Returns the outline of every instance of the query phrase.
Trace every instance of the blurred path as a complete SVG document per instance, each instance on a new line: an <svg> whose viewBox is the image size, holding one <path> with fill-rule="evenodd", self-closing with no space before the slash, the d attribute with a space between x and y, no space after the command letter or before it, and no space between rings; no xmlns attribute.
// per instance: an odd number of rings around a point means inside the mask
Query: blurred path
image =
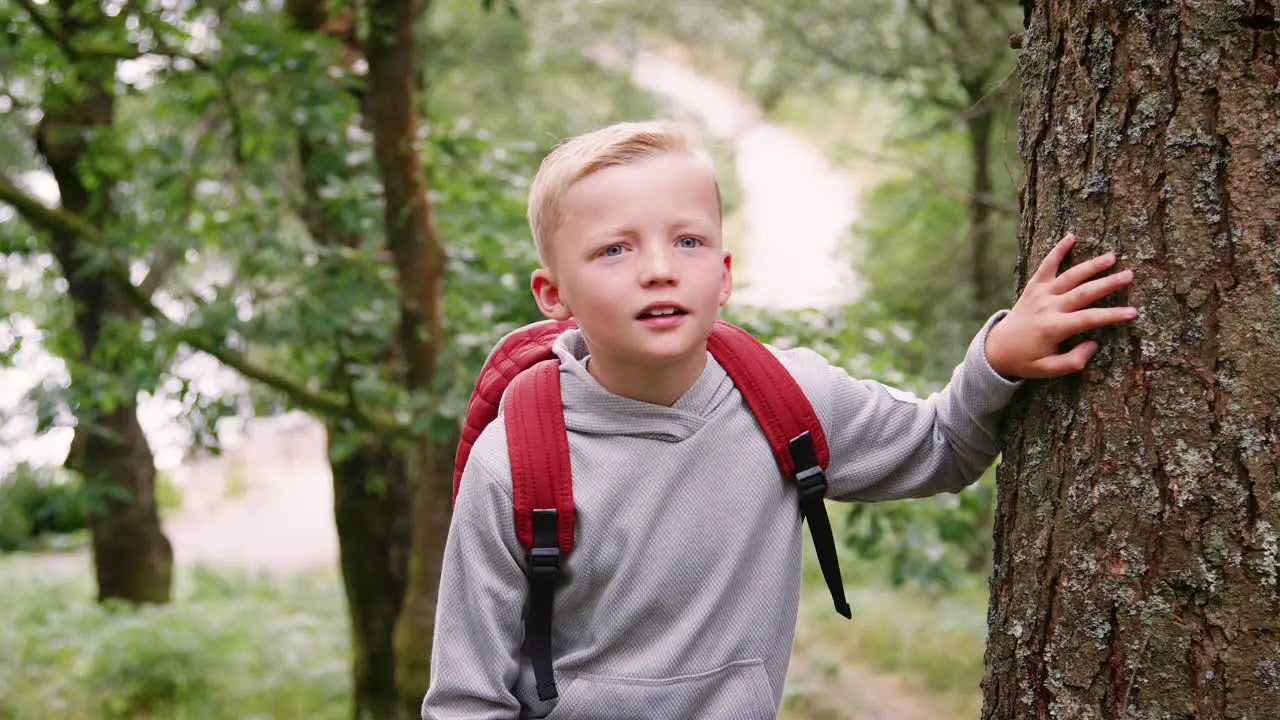
<svg viewBox="0 0 1280 720"><path fill-rule="evenodd" d="M735 259L736 288L733 302L776 308L832 305L856 297L859 281L841 250L847 229L856 218L859 186L854 179L834 169L818 149L795 133L763 120L759 109L726 85L698 74L685 65L657 53L639 52L629 62L614 48L598 47L590 55L606 67L628 71L637 85L668 101L677 115L697 120L715 140L731 143L748 231L741 244L745 257Z"/></svg>
<svg viewBox="0 0 1280 720"><path fill-rule="evenodd" d="M288 573L338 562L337 535L333 511L332 479L327 453L327 434L322 424L306 414L295 413L254 422L220 457L209 456L188 460L174 471L175 480L184 490L184 508L165 523L178 563L224 563L274 573Z"/></svg>
<svg viewBox="0 0 1280 720"><path fill-rule="evenodd" d="M327 456L326 433L322 424L306 414L295 413L253 421L240 436L227 439L222 455L191 457L167 471L182 493L182 508L162 522L178 564L226 565L277 575L336 565L338 558L337 534L334 517L332 481ZM87 549L76 552L10 556L3 561L47 573L92 572Z"/></svg>

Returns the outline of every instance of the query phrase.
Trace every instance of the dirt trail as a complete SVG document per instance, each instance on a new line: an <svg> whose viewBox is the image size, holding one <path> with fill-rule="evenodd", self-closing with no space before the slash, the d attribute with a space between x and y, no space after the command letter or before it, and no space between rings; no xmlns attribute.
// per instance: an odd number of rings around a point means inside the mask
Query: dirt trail
<svg viewBox="0 0 1280 720"><path fill-rule="evenodd" d="M855 298L860 286L842 247L847 229L856 218L860 182L835 168L813 144L791 131L762 119L760 110L732 88L696 72L675 57L653 52L639 52L628 59L612 48L595 48L590 55L604 66L629 73L636 84L667 102L673 114L699 122L713 139L731 145L747 231L739 246L746 248L735 267L735 303L776 308L832 305Z"/></svg>
<svg viewBox="0 0 1280 720"><path fill-rule="evenodd" d="M221 457L204 457L184 462L175 472L175 480L184 490L184 508L165 523L178 563L225 563L275 573L288 573L337 562L337 536L333 513L333 494L324 427L313 418L299 413L254 423Z"/></svg>

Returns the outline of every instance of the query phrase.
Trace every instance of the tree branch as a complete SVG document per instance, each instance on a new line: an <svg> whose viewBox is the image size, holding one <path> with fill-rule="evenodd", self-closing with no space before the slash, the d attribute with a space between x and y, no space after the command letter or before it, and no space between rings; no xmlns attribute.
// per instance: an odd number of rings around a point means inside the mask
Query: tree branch
<svg viewBox="0 0 1280 720"><path fill-rule="evenodd" d="M165 245L158 250L148 265L148 272L138 286L139 291L147 297L151 298L163 283L167 276L179 263L183 256L182 250L172 245Z"/></svg>
<svg viewBox="0 0 1280 720"><path fill-rule="evenodd" d="M243 121L233 96L230 78L222 76L209 62L198 54L173 46L163 38L161 32L149 20L149 15L131 0L125 6L135 12L141 25L153 34L156 42L155 49L145 50L131 44L125 47L97 46L76 47L30 0L16 0L46 36L53 40L72 59L84 57L119 60L135 60L150 56L163 57L189 61L198 69L214 78L227 111L234 158L239 165L244 163Z"/></svg>
<svg viewBox="0 0 1280 720"><path fill-rule="evenodd" d="M868 77L886 82L898 81L905 77L904 67L891 69L873 67L869 64L858 63L823 44L813 42L811 29L798 23L787 14L770 12L751 0L739 0L740 6L764 18L770 26L781 29L807 53L849 75Z"/></svg>
<svg viewBox="0 0 1280 720"><path fill-rule="evenodd" d="M46 36L57 44L69 57L75 57L77 53L63 33L29 0L16 0L42 32Z"/></svg>
<svg viewBox="0 0 1280 720"><path fill-rule="evenodd" d="M938 24L931 11L931 7L919 0L909 0L910 8L925 28L938 42L946 46L950 55L951 64L955 71L957 76L963 80L966 76L965 62L967 55L956 39L951 33L947 32Z"/></svg>
<svg viewBox="0 0 1280 720"><path fill-rule="evenodd" d="M173 322L140 288L129 281L127 273L116 270L112 274L128 302L160 324L168 325L182 342L210 355L247 378L271 387L285 394L300 408L336 417L347 417L376 432L395 437L407 437L413 434L411 426L384 414L375 413L356 407L339 395L309 389L302 383L286 375L254 363L240 353L211 340L198 330ZM79 216L64 209L49 208L0 175L0 200L10 205L31 224L46 231L76 236L101 249L106 243L99 230Z"/></svg>
<svg viewBox="0 0 1280 720"><path fill-rule="evenodd" d="M1004 91L1016 74L1016 67L992 86L986 93L971 104L950 104L942 106L953 113L918 131L913 131L902 136L903 140L909 142L928 137L958 123L966 123L986 115L992 112L992 106L1002 96Z"/></svg>
<svg viewBox="0 0 1280 720"><path fill-rule="evenodd" d="M244 163L243 122L233 96L230 78L222 75L201 56L177 49L167 42L144 9L137 6L136 0L126 0L125 6L136 14L139 24L151 33L156 40L158 51L149 53L159 55L185 59L192 62L194 66L214 79L218 86L219 92L227 111L232 146L233 158L238 166Z"/></svg>
<svg viewBox="0 0 1280 720"><path fill-rule="evenodd" d="M0 173L0 200L10 205L25 219L32 225L51 232L76 235L96 235L97 229L77 215L60 209L50 208L18 187L6 176Z"/></svg>
<svg viewBox="0 0 1280 720"><path fill-rule="evenodd" d="M852 76L869 78L880 82L893 83L905 80L912 69L933 70L933 64L899 56L897 62L879 67L870 62L856 60L814 39L812 27L838 25L839 18L822 19L809 23L802 23L783 13L772 13L752 0L738 0L739 6L760 16L770 27L781 31L804 52L842 72ZM959 111L965 107L961 101L946 96L936 88L925 87L922 91L925 97L931 103L946 110ZM859 57L880 57L889 52L880 47L859 53Z"/></svg>

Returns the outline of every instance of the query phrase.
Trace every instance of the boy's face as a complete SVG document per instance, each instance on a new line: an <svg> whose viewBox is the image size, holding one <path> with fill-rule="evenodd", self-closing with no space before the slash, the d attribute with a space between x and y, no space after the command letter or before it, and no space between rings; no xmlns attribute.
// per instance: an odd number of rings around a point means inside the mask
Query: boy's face
<svg viewBox="0 0 1280 720"><path fill-rule="evenodd" d="M629 164L604 168L574 183L562 198L563 222L548 242L549 267L534 272L532 287L542 312L552 319L576 318L593 356L604 362L630 366L704 362L705 342L717 318L718 310L731 296L730 257L722 245L720 200L712 172L705 160L689 154L670 152Z"/></svg>

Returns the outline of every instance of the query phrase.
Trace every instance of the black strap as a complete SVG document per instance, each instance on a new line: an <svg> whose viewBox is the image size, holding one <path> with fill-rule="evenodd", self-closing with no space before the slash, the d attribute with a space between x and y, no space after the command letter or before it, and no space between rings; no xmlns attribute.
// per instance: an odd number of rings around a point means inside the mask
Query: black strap
<svg viewBox="0 0 1280 720"><path fill-rule="evenodd" d="M556 509L533 509L533 547L528 556L530 592L529 599L529 611L526 617L526 647L533 669L539 700L546 701L556 698L558 694L553 675L551 644L553 597L561 575L561 556L558 541L558 514Z"/></svg>
<svg viewBox="0 0 1280 720"><path fill-rule="evenodd" d="M833 599L837 612L846 618L851 618L851 609L846 599L831 527L824 500L828 484L825 474L818 463L811 434L807 431L789 441L789 448L797 473L794 479L798 487L800 512L808 524L822 573Z"/></svg>

